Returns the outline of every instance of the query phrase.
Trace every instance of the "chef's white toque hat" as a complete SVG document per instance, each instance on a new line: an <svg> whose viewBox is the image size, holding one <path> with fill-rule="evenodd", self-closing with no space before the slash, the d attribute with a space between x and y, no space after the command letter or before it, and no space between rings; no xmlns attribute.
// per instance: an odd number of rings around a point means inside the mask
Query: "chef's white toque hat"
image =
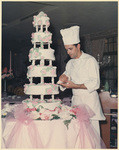
<svg viewBox="0 0 119 150"><path fill-rule="evenodd" d="M69 45L76 44L80 42L79 35L79 28L81 27L77 26L72 26L72 27L64 29L61 29L60 32L62 36L64 44L65 45Z"/></svg>

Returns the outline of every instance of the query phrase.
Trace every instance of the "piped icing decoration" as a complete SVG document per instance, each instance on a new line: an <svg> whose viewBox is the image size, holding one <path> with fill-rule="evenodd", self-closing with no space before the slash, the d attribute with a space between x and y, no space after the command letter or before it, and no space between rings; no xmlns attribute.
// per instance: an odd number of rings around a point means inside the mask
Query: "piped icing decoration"
<svg viewBox="0 0 119 150"><path fill-rule="evenodd" d="M31 84L25 84L24 87L24 91L26 94L28 87L32 86L36 86L35 85L34 83L29 83Z"/></svg>
<svg viewBox="0 0 119 150"><path fill-rule="evenodd" d="M35 60L40 59L38 60L43 59L49 59L51 62L51 60L55 60L54 54L54 50L50 48L48 49L44 49L40 47L38 48L31 48L29 54L29 60L31 63L31 60Z"/></svg>
<svg viewBox="0 0 119 150"><path fill-rule="evenodd" d="M50 110L55 110L55 108L59 106L59 102L57 100L55 101L54 95L59 93L58 89L58 85L54 84L54 77L56 77L56 68L57 67L53 66L52 61L55 60L54 51L50 46L52 42L52 32L51 34L48 30L49 25L50 26L49 18L44 12L40 12L37 16L33 16L33 25L36 29L36 31L35 32L31 34L31 41L33 45L33 48L30 49L29 56L29 61L32 61L31 65L28 68L27 77L29 78L30 84L25 84L24 87L24 91L27 95L31 95L30 96L27 100L24 100L25 106L28 110L27 109L28 113L30 111L34 112L37 108L39 114L39 110L42 116L42 108L46 108L46 110L52 111ZM51 82L53 83L44 83L45 76L46 77L51 77ZM33 83L35 77L39 77L41 79L38 84L34 83ZM50 98L52 99L45 99L45 95L51 95ZM34 95L40 95L40 99L38 98L34 98ZM49 61L49 65L47 65L45 64L45 60L47 60ZM39 65L36 65L36 63L39 63ZM46 47L45 47L47 44L47 50Z"/></svg>
<svg viewBox="0 0 119 150"><path fill-rule="evenodd" d="M46 88L46 92L47 94L51 94L54 90L57 90L57 85L56 84L48 83L44 83L45 85L50 84L52 86L50 88Z"/></svg>
<svg viewBox="0 0 119 150"><path fill-rule="evenodd" d="M41 59L45 58L41 55L43 54L41 53L39 48L31 48L29 54L29 59L30 63L33 57L35 59L36 58Z"/></svg>
<svg viewBox="0 0 119 150"><path fill-rule="evenodd" d="M40 12L37 16L33 16L33 22L32 22L34 27L42 25L46 25L48 28L50 25L50 21L49 23L50 18L46 16L48 15L43 12Z"/></svg>
<svg viewBox="0 0 119 150"><path fill-rule="evenodd" d="M43 31L45 32L38 31L40 32L35 32L31 34L31 37L32 41L31 39L32 43L37 42L41 42L41 43L45 42L48 43L52 43L51 36L52 38L52 33L48 32L50 31Z"/></svg>

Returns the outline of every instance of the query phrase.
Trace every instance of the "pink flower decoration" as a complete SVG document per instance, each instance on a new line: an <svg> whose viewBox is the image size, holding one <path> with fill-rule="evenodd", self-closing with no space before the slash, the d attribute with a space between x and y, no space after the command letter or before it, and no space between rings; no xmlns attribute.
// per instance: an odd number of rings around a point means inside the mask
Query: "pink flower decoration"
<svg viewBox="0 0 119 150"><path fill-rule="evenodd" d="M27 103L25 103L23 104L26 109L27 107Z"/></svg>
<svg viewBox="0 0 119 150"><path fill-rule="evenodd" d="M43 55L42 57L41 55L41 59L44 59Z"/></svg>
<svg viewBox="0 0 119 150"><path fill-rule="evenodd" d="M28 91L27 90L27 86L24 87L24 92Z"/></svg>
<svg viewBox="0 0 119 150"><path fill-rule="evenodd" d="M51 94L53 92L52 89L47 89L47 94Z"/></svg>
<svg viewBox="0 0 119 150"><path fill-rule="evenodd" d="M32 38L34 38L34 33L32 33Z"/></svg>
<svg viewBox="0 0 119 150"><path fill-rule="evenodd" d="M29 69L33 69L33 65L31 65L30 64Z"/></svg>
<svg viewBox="0 0 119 150"><path fill-rule="evenodd" d="M28 57L31 58L31 53L29 53Z"/></svg>
<svg viewBox="0 0 119 150"><path fill-rule="evenodd" d="M80 109L78 108L74 108L69 111L74 113L74 115L76 115L78 110Z"/></svg>
<svg viewBox="0 0 119 150"><path fill-rule="evenodd" d="M49 21L47 21L46 24L48 27L50 25Z"/></svg>
<svg viewBox="0 0 119 150"><path fill-rule="evenodd" d="M51 40L51 36L50 37L49 35L48 40Z"/></svg>
<svg viewBox="0 0 119 150"><path fill-rule="evenodd" d="M34 105L38 104L38 102L34 101L32 101L33 106Z"/></svg>
<svg viewBox="0 0 119 150"><path fill-rule="evenodd" d="M44 76L46 74L46 70L42 70L41 72Z"/></svg>
<svg viewBox="0 0 119 150"><path fill-rule="evenodd" d="M63 111L58 107L57 107L54 109L55 111L58 110L58 114L59 113Z"/></svg>
<svg viewBox="0 0 119 150"><path fill-rule="evenodd" d="M38 56L40 54L37 52L35 52L35 55Z"/></svg>
<svg viewBox="0 0 119 150"><path fill-rule="evenodd" d="M32 49L31 47L30 52L33 52L33 48Z"/></svg>
<svg viewBox="0 0 119 150"><path fill-rule="evenodd" d="M41 20L39 20L38 23L39 25L42 24Z"/></svg>
<svg viewBox="0 0 119 150"><path fill-rule="evenodd" d="M53 68L51 71L52 76L53 75L55 75L55 70Z"/></svg>

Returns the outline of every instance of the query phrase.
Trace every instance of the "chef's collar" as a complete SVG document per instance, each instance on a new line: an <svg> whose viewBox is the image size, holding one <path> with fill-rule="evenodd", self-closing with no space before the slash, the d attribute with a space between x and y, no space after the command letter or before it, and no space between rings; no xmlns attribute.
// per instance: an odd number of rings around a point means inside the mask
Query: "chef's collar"
<svg viewBox="0 0 119 150"><path fill-rule="evenodd" d="M76 60L83 59L84 57L85 56L83 51L81 51L82 53L80 57L76 59L73 60Z"/></svg>

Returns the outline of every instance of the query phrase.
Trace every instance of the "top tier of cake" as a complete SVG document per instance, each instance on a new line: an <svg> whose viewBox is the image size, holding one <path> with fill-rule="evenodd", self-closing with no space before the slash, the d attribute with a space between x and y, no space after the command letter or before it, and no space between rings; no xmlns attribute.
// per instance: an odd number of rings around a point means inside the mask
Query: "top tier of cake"
<svg viewBox="0 0 119 150"><path fill-rule="evenodd" d="M50 26L50 21L49 23L50 18L46 16L48 15L46 14L45 13L41 11L37 16L33 16L33 25L34 27L44 25L48 27Z"/></svg>

